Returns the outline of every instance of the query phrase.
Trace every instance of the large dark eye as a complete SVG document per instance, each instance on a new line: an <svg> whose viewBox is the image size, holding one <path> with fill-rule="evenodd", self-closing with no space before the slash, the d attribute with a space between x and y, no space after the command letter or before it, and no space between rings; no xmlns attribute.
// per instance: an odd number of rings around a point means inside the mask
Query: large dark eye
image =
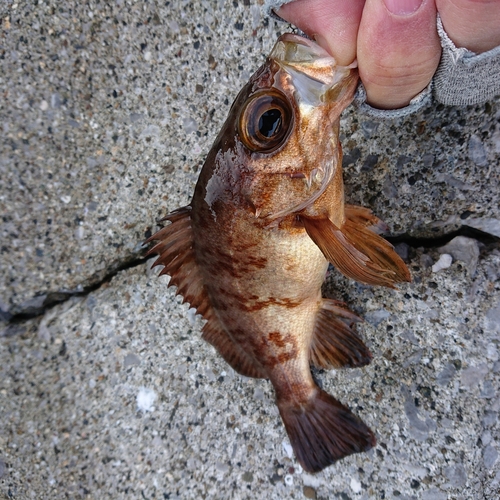
<svg viewBox="0 0 500 500"><path fill-rule="evenodd" d="M252 95L245 104L240 115L238 125L238 131L241 139L245 146L251 150L257 152L269 153L280 147L286 140L293 126L293 112L290 104L285 95L275 89L269 89L260 91Z"/></svg>

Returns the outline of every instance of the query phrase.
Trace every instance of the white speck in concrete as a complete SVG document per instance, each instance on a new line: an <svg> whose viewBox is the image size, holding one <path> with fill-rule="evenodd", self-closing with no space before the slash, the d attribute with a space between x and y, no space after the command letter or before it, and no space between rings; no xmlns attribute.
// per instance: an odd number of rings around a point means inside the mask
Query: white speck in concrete
<svg viewBox="0 0 500 500"><path fill-rule="evenodd" d="M461 376L461 385L470 390L474 389L484 378L488 372L488 368L486 364L482 364L478 365L472 365L462 371Z"/></svg>
<svg viewBox="0 0 500 500"><path fill-rule="evenodd" d="M157 395L154 390L143 387L141 387L137 396L137 405L138 409L145 412L148 411L154 411L154 407L153 404L157 397Z"/></svg>
<svg viewBox="0 0 500 500"><path fill-rule="evenodd" d="M477 135L473 134L470 138L469 143L469 158L477 165L482 166L486 166L488 163L486 151L484 146L481 140Z"/></svg>
<svg viewBox="0 0 500 500"><path fill-rule="evenodd" d="M319 477L321 476L313 475L308 473L304 473L302 477L303 483L306 487L307 486L314 488L317 488L321 486L325 482Z"/></svg>
<svg viewBox="0 0 500 500"><path fill-rule="evenodd" d="M444 269L446 269L450 267L452 263L452 256L448 254L442 254L439 259L432 267L432 273L436 273Z"/></svg>
<svg viewBox="0 0 500 500"><path fill-rule="evenodd" d="M188 319L190 324L193 326L195 324L196 320L196 310L195 308L191 308L188 310L187 317Z"/></svg>
<svg viewBox="0 0 500 500"><path fill-rule="evenodd" d="M488 310L485 316L484 326L487 331L494 332L500 332L500 303L497 303L495 306Z"/></svg>
<svg viewBox="0 0 500 500"><path fill-rule="evenodd" d="M361 492L362 488L361 482L357 479L353 477L350 481L350 486L352 490L354 493L358 493Z"/></svg>
<svg viewBox="0 0 500 500"><path fill-rule="evenodd" d="M484 450L483 454L483 458L485 466L487 469L491 469L495 464L498 458L498 451L493 446L489 445Z"/></svg>
<svg viewBox="0 0 500 500"><path fill-rule="evenodd" d="M283 450L284 450L287 456L291 459L292 459L293 455L293 449L290 443L289 442L284 440L282 443Z"/></svg>
<svg viewBox="0 0 500 500"><path fill-rule="evenodd" d="M183 119L183 126L186 134L194 133L198 130L198 126L195 120L191 117L188 117Z"/></svg>

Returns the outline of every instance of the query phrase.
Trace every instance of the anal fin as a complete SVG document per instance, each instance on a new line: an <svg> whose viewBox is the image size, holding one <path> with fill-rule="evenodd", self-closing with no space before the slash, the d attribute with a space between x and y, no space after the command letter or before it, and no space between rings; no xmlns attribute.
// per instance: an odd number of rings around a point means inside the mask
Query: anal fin
<svg viewBox="0 0 500 500"><path fill-rule="evenodd" d="M320 249L328 260L341 272L348 277L369 285L380 285L393 288L397 282L411 281L410 273L404 262L397 254L391 244L375 233L367 228L367 221L360 221L358 217L348 218L340 229L326 217L320 218L312 218L304 216L300 216L307 233Z"/></svg>
<svg viewBox="0 0 500 500"><path fill-rule="evenodd" d="M323 390L315 388L309 400L303 404L296 403L293 399L277 401L280 413L296 456L302 467L308 472L318 472L342 458L351 454L367 451L376 444L376 438L370 429L346 407Z"/></svg>
<svg viewBox="0 0 500 500"><path fill-rule="evenodd" d="M340 302L328 299L323 299L322 306L318 312L310 350L310 362L318 368L327 369L345 367L361 367L370 363L372 356L369 350L353 328L354 324L362 320L350 311Z"/></svg>

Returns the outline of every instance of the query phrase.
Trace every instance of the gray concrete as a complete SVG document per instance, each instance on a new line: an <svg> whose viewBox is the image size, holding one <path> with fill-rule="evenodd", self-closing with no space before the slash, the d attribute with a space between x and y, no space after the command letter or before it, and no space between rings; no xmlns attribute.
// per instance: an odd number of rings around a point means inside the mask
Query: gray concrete
<svg viewBox="0 0 500 500"><path fill-rule="evenodd" d="M332 273L324 292L345 301L367 321L358 328L374 353L373 363L365 369L317 373L322 385L359 413L377 432L379 444L372 452L347 458L316 476L303 473L294 460L268 382L242 378L233 372L200 337L200 324L144 263L125 270L90 293L75 296L32 320L8 323L13 314L40 312L46 303L100 284L104 277L141 256L141 243L159 216L188 202L202 162L239 88L262 61L282 27L260 17L258 5L231 2L113 3L48 2L4 4L0 8L0 207L1 219L0 304L3 321L0 331L0 496L7 498L305 498L494 499L500 490L499 429L500 251L493 239L457 239L443 249L398 248L408 258L415 282L392 291L363 287ZM500 100L468 108L429 108L415 117L380 124L350 109L342 123L346 190L350 201L372 207L389 225L393 233L430 238L448 233L464 224L500 237ZM432 268L442 254L452 255L453 263L434 274Z"/></svg>

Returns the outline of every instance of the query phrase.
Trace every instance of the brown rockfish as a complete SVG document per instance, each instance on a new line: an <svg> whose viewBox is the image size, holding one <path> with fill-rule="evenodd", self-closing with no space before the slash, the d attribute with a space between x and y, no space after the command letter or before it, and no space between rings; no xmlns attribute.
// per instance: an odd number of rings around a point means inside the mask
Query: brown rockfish
<svg viewBox="0 0 500 500"><path fill-rule="evenodd" d="M390 244L369 228L382 224L369 210L344 204L339 127L340 113L351 103L358 79L356 65L342 67L324 50L312 41L293 34L286 34L280 37L265 63L251 78L238 95L201 171L191 203L164 217L171 223L149 239L159 241L148 253L160 255L155 264L165 266L161 273L171 275L170 283L205 320L203 336L237 372L249 377L266 378L273 384L280 413L298 461L306 471L318 471L344 456L369 449L376 443L373 432L346 407L316 385L311 375L310 364L321 368L360 367L370 362L371 354L352 326L359 319L340 302L322 298L321 289L329 262L344 274L363 283L393 287L396 282L410 281L409 271Z"/></svg>

